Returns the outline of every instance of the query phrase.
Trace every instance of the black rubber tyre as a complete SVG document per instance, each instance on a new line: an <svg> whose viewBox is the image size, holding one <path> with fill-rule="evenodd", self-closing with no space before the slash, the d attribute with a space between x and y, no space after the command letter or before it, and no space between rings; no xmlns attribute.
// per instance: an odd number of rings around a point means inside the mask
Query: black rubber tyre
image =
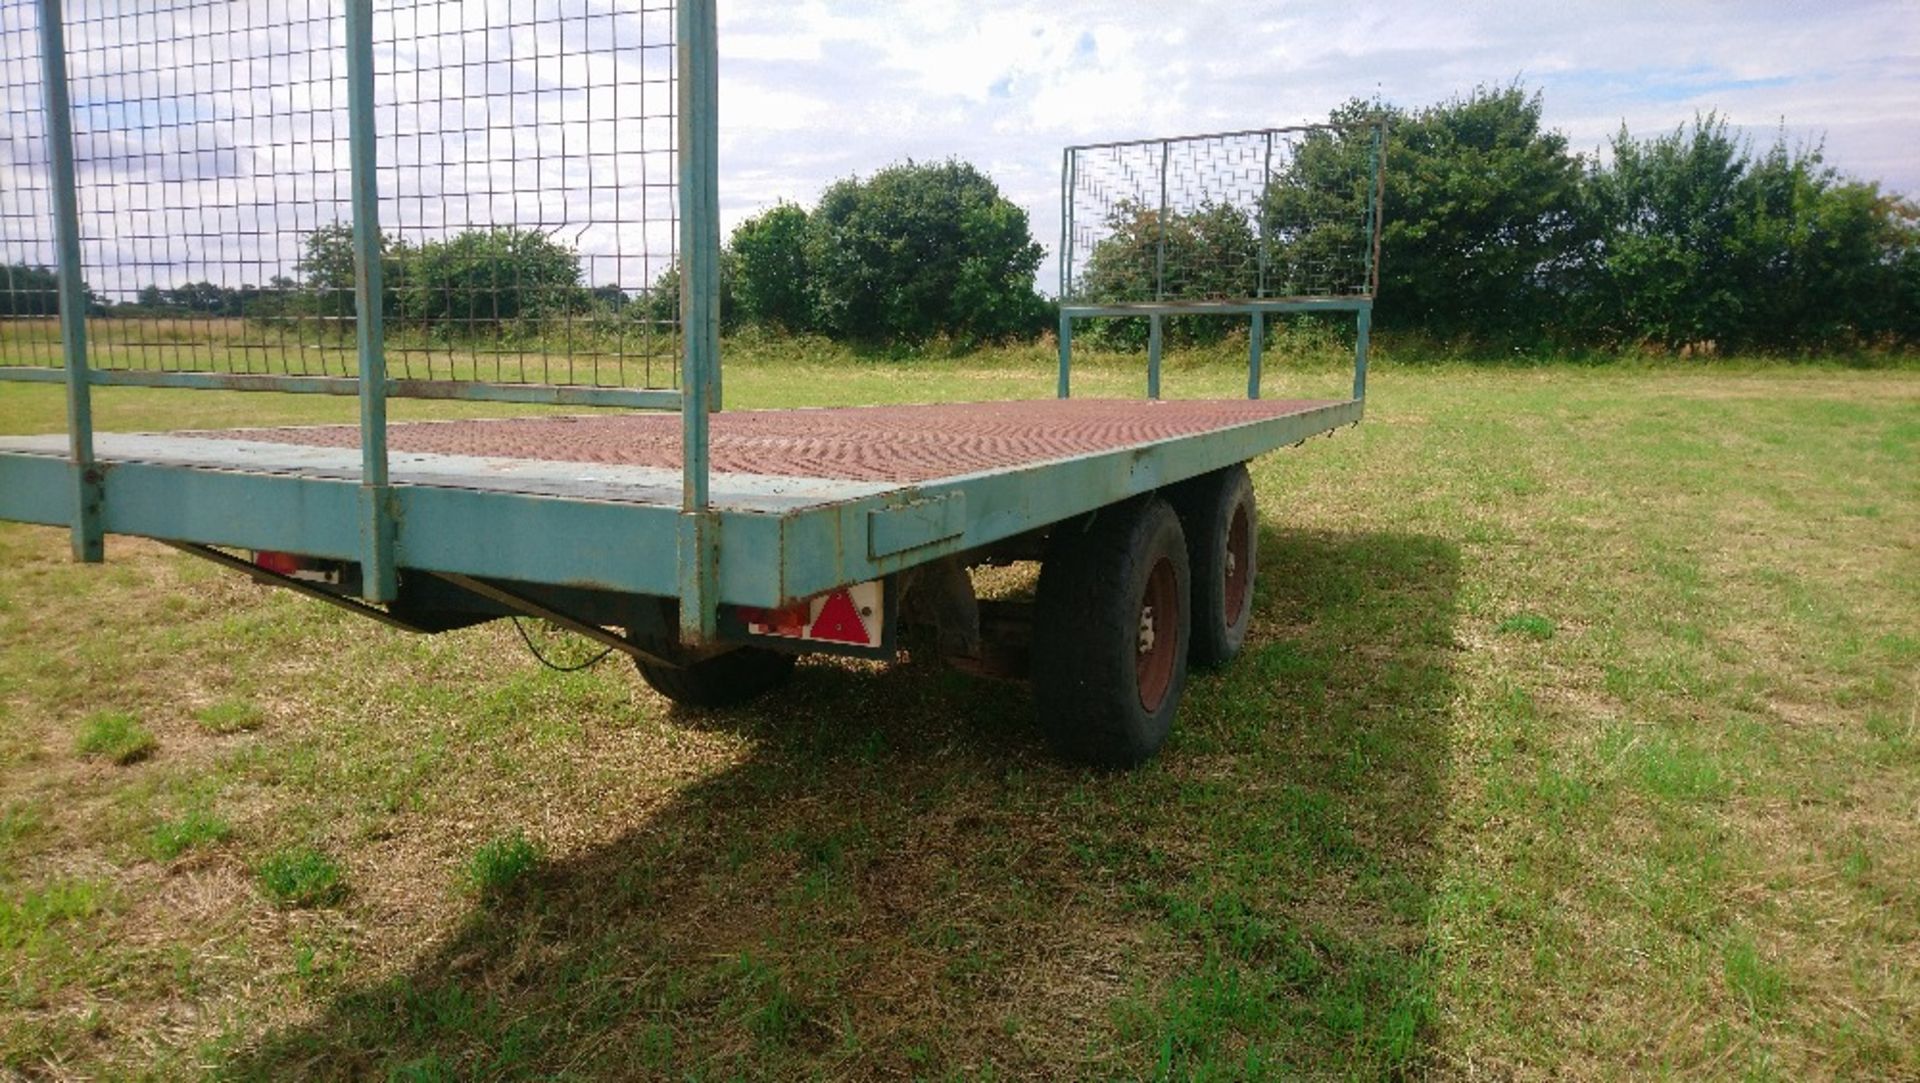
<svg viewBox="0 0 1920 1083"><path fill-rule="evenodd" d="M1187 541L1192 582L1190 660L1195 667L1215 667L1233 659L1244 645L1251 619L1258 550L1258 521L1253 488L1245 465L1237 464L1171 487L1166 496L1180 517Z"/></svg>
<svg viewBox="0 0 1920 1083"><path fill-rule="evenodd" d="M1167 738L1184 689L1188 654L1190 590L1187 549L1178 517L1163 500L1153 497L1101 509L1092 519L1067 522L1054 529L1037 589L1031 684L1040 725L1053 746L1067 757L1103 766L1130 767L1152 758Z"/></svg>
<svg viewBox="0 0 1920 1083"><path fill-rule="evenodd" d="M674 668L659 665L636 658L634 663L644 681L657 692L677 704L701 708L722 708L742 704L786 682L791 676L796 660L794 655L752 647L740 647L719 655Z"/></svg>

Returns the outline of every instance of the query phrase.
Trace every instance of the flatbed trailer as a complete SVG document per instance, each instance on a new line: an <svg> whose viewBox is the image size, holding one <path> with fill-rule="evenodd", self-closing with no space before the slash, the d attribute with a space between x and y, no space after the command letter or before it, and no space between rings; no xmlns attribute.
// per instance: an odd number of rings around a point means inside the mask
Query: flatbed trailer
<svg viewBox="0 0 1920 1083"><path fill-rule="evenodd" d="M1158 283L1151 297L1074 295L1076 192L1112 195L1081 172L1085 156L1157 151L1163 236L1177 149L1229 140L1263 142L1268 161L1256 199L1265 208L1275 139L1334 137L1306 128L1069 148L1065 168L1059 391L1053 400L750 411L720 410L711 0L680 0L677 19L682 351L675 390L393 377L379 317L356 318L355 375L220 370L219 366L99 367L89 363L77 200L56 3L39 2L61 300L60 365L0 367L0 378L65 382L72 425L64 436L0 437L0 519L67 527L79 559L100 560L105 534L147 537L398 628L430 634L511 615L544 618L632 656L652 686L681 703L718 707L762 693L787 677L794 655L818 651L892 660L910 645L980 673L1032 679L1039 722L1063 752L1098 763L1136 764L1160 748L1177 709L1188 664L1221 664L1240 648L1251 612L1258 530L1247 460L1361 420L1378 233L1379 135L1373 132L1361 231L1368 248L1355 286L1341 293L1269 292L1266 210L1260 210L1260 282L1244 296L1182 296ZM352 394L361 400L360 424L105 434L90 426L89 389L100 384ZM1311 400L1261 399L1260 355L1267 316L1306 312L1352 315L1357 327L1352 397ZM1163 400L1158 386L1164 323L1197 316L1249 318L1248 399ZM366 0L347 3L357 296L363 313L382 309L379 242L376 137L365 126L373 20ZM1070 396L1074 321L1129 318L1147 326L1147 399L1094 401ZM677 411L387 423L384 400L394 394L673 409ZM1043 562L1033 603L981 602L968 569L1029 558Z"/></svg>

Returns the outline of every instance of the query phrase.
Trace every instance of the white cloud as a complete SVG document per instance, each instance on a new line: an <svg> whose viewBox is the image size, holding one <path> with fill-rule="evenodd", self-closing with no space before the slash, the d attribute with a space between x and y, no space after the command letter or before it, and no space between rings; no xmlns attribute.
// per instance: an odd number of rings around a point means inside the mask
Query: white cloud
<svg viewBox="0 0 1920 1083"><path fill-rule="evenodd" d="M872 170L900 158L962 156L987 169L1032 216L1035 236L1050 246L1058 233L1058 156L1063 143L1311 121L1349 98L1376 96L1413 108L1483 85L1519 80L1543 92L1548 124L1565 132L1576 151L1597 150L1624 121L1637 135L1664 131L1715 110L1764 143L1782 128L1791 142L1824 139L1828 160L1842 171L1920 195L1920 19L1910 3L1666 2L1257 4L1204 0L1181 3L1016 2L793 5L730 2L722 34L724 126L735 134L722 161L722 191L730 223L782 196L806 202L836 176ZM822 130L759 141L760 118L732 107L728 91L739 84L763 95L793 86L826 101L832 121ZM787 64L767 66L752 48L734 51L728 30L781 39ZM743 192L728 186L735 174L754 178Z"/></svg>
<svg viewBox="0 0 1920 1083"><path fill-rule="evenodd" d="M1379 96L1408 107L1516 78L1544 93L1548 119L1581 151L1597 149L1622 122L1641 135L1666 130L1713 109L1759 139L1824 140L1829 161L1844 171L1920 195L1920 21L1910 0L1802 4L1781 0L1350 3L1055 0L722 2L722 222L727 228L781 198L810 202L831 180L905 159L965 158L985 170L1031 215L1034 235L1050 248L1058 234L1059 149L1066 143L1311 121L1348 98ZM601 16L556 28L549 4L513 0L423 4L393 27L426 37L386 53L384 61L445 68L437 79L392 88L382 126L439 135L385 147L389 166L450 160L456 168L389 172L391 223L416 234L494 217L571 230L576 222L647 216L646 246L664 253L660 206L638 184L662 179L668 125L604 119L664 102L663 70L630 48L617 60L577 55L587 44L637 44L639 29ZM75 68L120 75L76 82L77 104L164 93L223 115L216 121L156 133L153 114L125 118L115 136L156 149L185 138L202 170L166 190L167 202L212 205L209 232L245 203L269 226L331 222L344 206L344 127L325 118L341 87L324 65L305 65L302 50L339 37L332 0L206 0L191 15L207 39L154 43L173 31L152 12L135 16L129 39L87 55ZM292 259L295 233L254 238L252 256L236 268L184 250L193 240L178 219L134 208L142 188L102 188L94 194L95 262L126 265L94 276L121 289L171 273L254 280ZM12 124L34 91L26 5L0 4L0 112ZM21 178L22 128L0 135L0 204L40 199ZM603 256L637 242L629 228L575 231L583 250ZM9 217L0 256L45 249ZM604 264L621 278L652 274L657 260ZM223 68L224 60L265 48L267 60ZM570 96L559 88L586 78L602 91ZM605 11L607 0L564 11ZM488 91L520 90L512 104Z"/></svg>

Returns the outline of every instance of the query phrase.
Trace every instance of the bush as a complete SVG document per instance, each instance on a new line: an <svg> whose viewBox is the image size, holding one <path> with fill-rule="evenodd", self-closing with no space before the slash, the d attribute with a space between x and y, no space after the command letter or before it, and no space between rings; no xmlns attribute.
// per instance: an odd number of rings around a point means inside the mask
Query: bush
<svg viewBox="0 0 1920 1083"><path fill-rule="evenodd" d="M807 261L808 212L796 205L783 203L754 218L748 219L733 231L728 245L732 260L733 293L740 321L786 332L808 331L814 327L813 285Z"/></svg>
<svg viewBox="0 0 1920 1083"><path fill-rule="evenodd" d="M445 329L451 336L498 331L518 323L534 323L585 307L589 296L580 286L581 270L576 252L535 230L507 227L464 231L451 238L398 249L393 256L397 273L392 285L401 321Z"/></svg>
<svg viewBox="0 0 1920 1083"><path fill-rule="evenodd" d="M866 181L848 178L829 187L809 219L806 254L814 302L814 317L822 331L847 340L922 342L940 336L975 341L1038 333L1047 323L1047 307L1032 286L1044 250L1032 240L1026 214L1003 197L993 182L966 162L950 161L936 165L907 163L882 170Z"/></svg>

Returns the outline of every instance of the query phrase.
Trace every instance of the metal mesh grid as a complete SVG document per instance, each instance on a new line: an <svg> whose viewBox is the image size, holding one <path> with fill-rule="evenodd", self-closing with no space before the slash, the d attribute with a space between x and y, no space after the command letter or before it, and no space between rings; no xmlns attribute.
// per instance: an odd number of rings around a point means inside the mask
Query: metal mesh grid
<svg viewBox="0 0 1920 1083"><path fill-rule="evenodd" d="M673 0L375 0L375 105L389 374L395 378L628 387L674 387L679 353ZM344 16L335 0L68 0L65 12L84 276L90 291L89 362L97 369L329 376L356 374ZM34 0L0 0L0 106L7 115L0 208L0 297L11 311L34 306L41 294L35 269L54 263ZM55 364L59 335L50 312L13 312L0 333L0 364Z"/></svg>
<svg viewBox="0 0 1920 1083"><path fill-rule="evenodd" d="M1374 292L1377 168L1373 142L1378 128L1297 127L1072 147L1066 151L1061 297L1069 303L1097 304L1245 302L1265 299L1366 298Z"/></svg>
<svg viewBox="0 0 1920 1083"><path fill-rule="evenodd" d="M0 364L52 366L61 361L57 312L56 253L39 58L37 6L27 0L0 0Z"/></svg>

